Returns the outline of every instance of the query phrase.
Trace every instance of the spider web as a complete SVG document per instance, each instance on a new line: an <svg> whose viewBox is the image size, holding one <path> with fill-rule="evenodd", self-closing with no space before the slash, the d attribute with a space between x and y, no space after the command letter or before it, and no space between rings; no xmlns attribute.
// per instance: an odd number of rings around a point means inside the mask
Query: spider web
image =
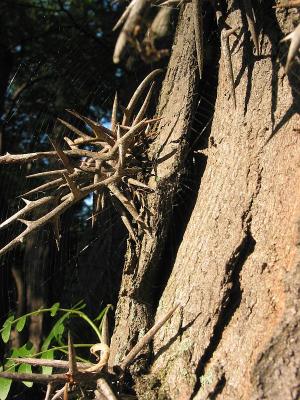
<svg viewBox="0 0 300 400"><path fill-rule="evenodd" d="M34 233L20 246L14 249L1 258L0 265L8 270L12 268L23 270L25 287L28 297L34 292L35 296L41 297L41 303L49 298L54 302L58 300L67 305L73 304L82 299L89 303L98 302L96 309L101 307L99 300L98 281L102 282L106 266L101 270L102 264L110 264L104 260L99 260L97 253L93 248L101 246L107 235L119 227L117 214L111 209L104 210L103 223L97 231L91 229L91 221L87 219L91 213L91 199L87 198L62 218L62 238L59 252L55 247L53 233L48 226ZM88 112L93 119L107 125L109 118L109 109L113 101L114 93L109 85L104 82L101 76L91 76L87 74L89 60L82 60L81 53L82 43L78 42L78 47L64 54L58 49L57 58L42 65L40 61L33 60L31 64L20 63L13 72L8 91L12 91L15 81L20 82L30 80L32 71L38 69L35 80L45 74L54 74L58 76L57 82L52 89L52 99L59 96L62 90L61 85L61 79L67 79L70 92L85 92L85 98L80 100L74 96L71 104L65 104L65 108L69 108L81 112L81 103L88 103ZM7 166L1 166L0 186L2 193L9 193L9 201L5 203L1 213L3 221L24 206L24 202L19 196L35 186L31 180L23 178L26 174L36 171L33 163L29 165ZM61 116L64 120L65 115L51 115L45 105L36 105L33 111L34 118L28 115L27 131L32 134L22 137L20 148L17 153L33 152L37 149L50 149L48 136L52 137L56 127L55 118ZM8 298L8 309L13 310L16 304L17 296L16 286L12 282L10 271L4 274L1 286L1 296ZM0 238L1 244L6 244L12 238L17 236L24 228L23 224L16 222L6 229L0 231ZM25 97L21 95L11 113L6 116L5 122L9 128L22 108ZM124 247L126 239L126 232L121 228L121 239L115 251L120 252ZM26 95L34 95L35 87L27 89ZM93 285L88 285L89 278L93 274ZM100 272L95 275L95 264ZM77 60L71 66L69 60ZM43 161L45 167L48 161ZM66 128L61 132L67 132Z"/></svg>

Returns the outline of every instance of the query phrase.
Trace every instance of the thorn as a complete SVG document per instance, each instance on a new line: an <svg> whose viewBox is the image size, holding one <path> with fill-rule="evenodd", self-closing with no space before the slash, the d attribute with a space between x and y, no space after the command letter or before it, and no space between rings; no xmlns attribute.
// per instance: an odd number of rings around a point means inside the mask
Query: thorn
<svg viewBox="0 0 300 400"><path fill-rule="evenodd" d="M286 63L285 70L286 74L288 73L290 66L298 51L300 47L300 24L295 28L296 29L280 41L282 42L286 42L284 41L291 40L290 44Z"/></svg>
<svg viewBox="0 0 300 400"><path fill-rule="evenodd" d="M125 112L123 117L122 124L123 125L128 125L130 119L133 113L135 107L137 103L143 92L149 83L153 81L158 75L162 73L162 69L157 69L153 71L143 80L134 93L126 108L127 112Z"/></svg>
<svg viewBox="0 0 300 400"><path fill-rule="evenodd" d="M149 190L153 192L155 190L151 188L147 185L137 180L132 178L128 178L127 182L132 185L136 186Z"/></svg>
<svg viewBox="0 0 300 400"><path fill-rule="evenodd" d="M197 59L198 67L199 71L199 75L200 79L202 79L203 67L203 57L204 53L203 38L203 27L202 6L202 0L192 0L194 23L193 21L194 29L195 40Z"/></svg>
<svg viewBox="0 0 300 400"><path fill-rule="evenodd" d="M120 366L123 371L124 371L126 367L130 364L139 353L145 345L149 343L150 341L158 331L173 314L179 305L180 304L176 304L169 312L150 329L139 341L132 349L127 355L122 362Z"/></svg>
<svg viewBox="0 0 300 400"><path fill-rule="evenodd" d="M78 371L76 361L76 354L75 349L73 343L72 337L69 330L68 335L68 357L69 367L68 374L71 375L71 380L73 376L73 375L77 373Z"/></svg>
<svg viewBox="0 0 300 400"><path fill-rule="evenodd" d="M33 223L33 221L23 220L25 219L18 218L18 222L19 221L24 224L28 227L30 227Z"/></svg>
<svg viewBox="0 0 300 400"><path fill-rule="evenodd" d="M150 88L142 105L136 117L133 122L132 126L133 126L140 122L143 118L146 112L149 105L154 88L155 84L155 82L152 82Z"/></svg>
<svg viewBox="0 0 300 400"><path fill-rule="evenodd" d="M70 149L76 148L77 147L73 141L69 138L68 137L64 137L65 142L69 145Z"/></svg>
<svg viewBox="0 0 300 400"><path fill-rule="evenodd" d="M85 139L91 138L90 136L82 132L78 129L72 125L65 121L59 118L57 120L67 127L68 128L73 132L79 136Z"/></svg>
<svg viewBox="0 0 300 400"><path fill-rule="evenodd" d="M259 49L258 40L255 27L255 17L252 6L251 0L243 0L245 10L247 19L248 25L252 39L253 42L257 53L258 56L259 54Z"/></svg>
<svg viewBox="0 0 300 400"><path fill-rule="evenodd" d="M21 198L25 203L27 205L31 204L33 202L29 200L22 197Z"/></svg>
<svg viewBox="0 0 300 400"><path fill-rule="evenodd" d="M29 175L26 176L27 179L42 177L45 177L53 175L62 175L62 173L66 173L67 171L67 169L62 169L60 170L46 171Z"/></svg>
<svg viewBox="0 0 300 400"><path fill-rule="evenodd" d="M67 169L69 173L73 173L74 172L74 168L72 166L68 156L67 156L57 143L52 139L52 141L49 137L49 140L52 145L54 149L57 153L65 168Z"/></svg>
<svg viewBox="0 0 300 400"><path fill-rule="evenodd" d="M100 124L95 122L88 118L81 115L75 111L69 110L67 110L67 111L81 120L89 126L92 130L95 135L95 137L101 140L101 139L108 143L109 145L113 145L114 143L114 135L110 129L106 128Z"/></svg>
<svg viewBox="0 0 300 400"><path fill-rule="evenodd" d="M114 134L115 133L116 127L118 121L117 120L118 102L118 95L116 91L113 106L112 112L111 125L111 130Z"/></svg>
<svg viewBox="0 0 300 400"><path fill-rule="evenodd" d="M234 108L236 109L236 97L235 93L234 76L232 63L230 50L229 39L229 34L227 34L227 32L225 28L221 30L221 44L224 57L225 67L227 71L228 78L230 82L231 88L231 93L233 101Z"/></svg>
<svg viewBox="0 0 300 400"><path fill-rule="evenodd" d="M63 174L64 177L66 182L69 187L70 190L73 195L74 199L80 199L82 196L82 194L80 190L75 183L71 177L67 174Z"/></svg>

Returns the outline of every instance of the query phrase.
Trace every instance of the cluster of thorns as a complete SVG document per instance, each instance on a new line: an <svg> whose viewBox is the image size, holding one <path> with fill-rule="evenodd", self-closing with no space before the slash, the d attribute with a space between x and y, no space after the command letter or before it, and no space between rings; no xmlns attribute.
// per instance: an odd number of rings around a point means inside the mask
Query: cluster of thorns
<svg viewBox="0 0 300 400"><path fill-rule="evenodd" d="M57 244L60 238L59 227L60 216L73 205L93 193L93 208L92 221L94 225L104 205L104 199L109 197L119 213L131 237L136 241L138 229L151 236L151 231L146 219L146 208L139 190L151 190L146 184L138 179L141 168L135 158L134 149L141 144L142 139L149 134L150 124L158 120L145 118L153 91L155 78L162 70L154 70L140 84L124 111L122 121L118 123L118 99L116 95L112 111L111 128L107 128L73 111L69 112L89 126L88 132L83 132L66 121L60 120L77 138L64 137L69 149L64 151L55 140L51 140L53 151L42 152L20 155L7 154L0 157L0 164L26 163L45 158L61 163L63 168L38 173L27 177L52 179L24 194L26 197L40 192L48 194L36 200L23 199L27 205L0 225L0 229L6 227L16 220L20 221L26 225L26 229L0 250L0 256L13 248L21 242L31 233L48 223L53 225ZM48 384L45 400L49 400L55 386L60 383L65 383L54 395L52 400L62 397L67 400L69 391L78 384L97 381L97 388L95 392L95 399L113 400L117 398L111 387L111 383L119 379L135 357L173 313L176 305L163 319L153 326L129 353L118 367L111 372L108 367L109 349L107 336L104 332L102 342L91 347L91 353L103 352L99 362L92 366L76 362L75 352L70 334L68 342L68 361L27 359L13 359L17 363L48 366L69 370L65 373L49 375L35 374L17 374L3 371L0 376L11 379L44 383ZM152 2L148 0L132 0L115 27L123 26L115 47L114 62L119 61L128 43L133 43L133 39L142 19L142 15L146 8L152 4L165 7L186 4L190 0L158 0ZM216 15L221 34L221 43L231 88L232 97L235 106L235 93L234 78L229 45L229 35L234 34L240 27L232 28L228 26L216 1ZM203 39L202 0L191 0L193 7L195 42L200 79L202 77L203 61ZM297 55L300 45L300 23L294 30L281 41L290 40L290 44L285 69L287 73L293 60ZM248 26L257 55L260 53L255 24L255 17L250 0L243 0ZM282 0L276 7L281 8L300 7L300 0ZM36 221L24 220L24 216L38 210L42 213ZM139 110L135 111L147 86L151 86ZM150 54L155 54L155 47L152 42ZM43 213L46 205L51 210ZM164 33L157 31L157 35Z"/></svg>
<svg viewBox="0 0 300 400"><path fill-rule="evenodd" d="M203 0L131 0L129 4L112 30L122 27L115 46L113 58L114 62L118 64L126 52L126 48L130 46L138 52L143 60L147 62L154 62L168 54L168 50L156 50L155 45L155 39L160 38L166 35L169 24L170 12L165 11L174 7L178 8L189 3L192 3L194 38L199 75L201 80L203 73L204 53L203 10ZM234 107L236 108L235 82L231 56L229 41L230 34L235 36L240 27L231 27L227 24L225 15L220 0L209 0L215 9L217 24L220 31L221 48L225 63L225 69L229 83L231 95ZM253 9L251 0L241 0L244 14L246 18L247 24L255 50L257 57L260 53L255 13ZM298 52L300 45L300 24L281 41L290 41L290 44L285 67L285 72L288 73L290 67ZM137 32L141 31L145 15L150 7L155 7L159 10L152 22L151 26L146 32L144 39L140 42L137 38ZM296 8L300 7L300 0L281 0L274 8Z"/></svg>
<svg viewBox="0 0 300 400"><path fill-rule="evenodd" d="M102 325L101 342L94 345L90 348L90 352L94 355L101 353L96 364L90 364L76 361L75 350L70 332L68 335L68 361L31 358L12 358L11 360L17 364L27 364L37 366L45 366L68 371L63 373L57 373L50 375L45 374L29 373L0 372L0 377L11 379L18 381L28 381L36 383L47 384L47 390L44 400L50 400L61 399L68 400L70 393L78 393L80 389L84 399L86 397L84 390L84 384L90 388L96 382L96 388L94 392L94 399L109 400L117 400L122 397L122 388L125 383L125 374L126 370L136 357L164 324L173 314L179 305L177 303L171 310L148 331L137 343L124 358L120 365L110 368L108 363L110 353L107 315L105 314ZM62 388L56 390L56 387L63 384Z"/></svg>
<svg viewBox="0 0 300 400"><path fill-rule="evenodd" d="M59 227L60 216L73 205L93 193L93 203L92 224L94 224L104 205L104 199L109 197L120 215L132 238L137 241L137 234L139 230L151 236L151 231L146 221L147 212L143 200L142 191L151 190L147 185L137 179L141 171L141 166L136 160L134 151L137 146L141 147L146 137L150 135L150 125L159 119L149 119L145 118L154 87L154 80L162 71L157 69L151 72L142 82L136 90L124 111L122 121L118 123L118 99L116 94L113 106L110 129L83 116L73 111L69 112L85 123L89 128L88 133L82 131L65 121L58 120L64 125L76 136L73 140L68 137L63 137L69 148L64 151L55 140L50 140L54 151L41 152L19 155L6 154L0 158L0 164L27 163L44 158L60 163L59 169L41 172L26 177L31 178L46 178L47 182L25 193L22 197L26 205L7 220L0 224L0 229L4 228L17 220L25 224L27 228L0 250L0 256L15 247L34 231L49 223L53 225L56 241L58 245L60 237ZM40 211L43 215L33 221L23 219L26 214ZM27 197L37 193L47 194L35 200L28 200ZM147 86L150 87L138 111L136 109ZM46 206L48 211L45 213Z"/></svg>

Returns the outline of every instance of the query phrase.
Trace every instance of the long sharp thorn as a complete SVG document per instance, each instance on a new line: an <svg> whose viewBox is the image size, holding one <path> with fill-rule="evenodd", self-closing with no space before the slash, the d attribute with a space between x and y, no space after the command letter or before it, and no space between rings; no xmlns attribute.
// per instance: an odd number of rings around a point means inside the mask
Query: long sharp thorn
<svg viewBox="0 0 300 400"><path fill-rule="evenodd" d="M194 25L194 30L196 49L197 60L199 72L199 76L202 80L203 64L204 49L203 42L203 26L202 5L202 0L192 0L193 11Z"/></svg>
<svg viewBox="0 0 300 400"><path fill-rule="evenodd" d="M107 142L108 144L113 145L114 143L114 136L111 130L105 127L98 123L96 123L90 119L84 116L83 116L76 112L72 110L67 110L67 111L81 120L87 124L93 131L96 137L96 138L101 139Z"/></svg>
<svg viewBox="0 0 300 400"><path fill-rule="evenodd" d="M67 169L62 169L60 170L46 171L29 175L26 176L27 179L43 177L48 176L62 175L62 174L67 172Z"/></svg>
<svg viewBox="0 0 300 400"><path fill-rule="evenodd" d="M132 178L128 178L127 182L131 185L136 186L152 191L155 191L147 185L137 180Z"/></svg>
<svg viewBox="0 0 300 400"><path fill-rule="evenodd" d="M70 161L68 157L60 147L54 140L49 138L50 142L57 153L64 166L68 171L69 173L73 173L74 172L74 168L72 166Z"/></svg>
<svg viewBox="0 0 300 400"><path fill-rule="evenodd" d="M72 125L65 121L59 118L57 120L60 122L73 132L82 138L87 139L92 138L89 135L82 132L78 129Z"/></svg>
<svg viewBox="0 0 300 400"><path fill-rule="evenodd" d="M73 195L74 199L78 199L82 197L82 194L80 190L77 186L73 179L70 175L66 174L62 175L64 176L66 182L69 187L70 190Z"/></svg>
<svg viewBox="0 0 300 400"><path fill-rule="evenodd" d="M117 39L114 51L113 58L113 63L118 63L122 57L128 41L128 37L131 37L135 28L140 22L143 13L149 2L146 0L136 0L131 8L125 23Z"/></svg>
<svg viewBox="0 0 300 400"><path fill-rule="evenodd" d="M47 386L47 388L45 398L44 400L49 400L52 392L53 386L51 382L49 382Z"/></svg>
<svg viewBox="0 0 300 400"><path fill-rule="evenodd" d="M251 0L243 0L244 5L246 13L246 17L247 19L248 25L251 35L256 51L257 55L259 55L259 49L258 40L256 32L255 23L255 18L251 2Z"/></svg>
<svg viewBox="0 0 300 400"><path fill-rule="evenodd" d="M109 336L108 318L108 314L109 308L108 308L103 317L102 323L101 338L101 342L106 345L109 346L110 339Z"/></svg>
<svg viewBox="0 0 300 400"><path fill-rule="evenodd" d="M0 256L4 255L7 252L12 249L25 239L29 234L43 226L47 223L52 220L52 218L60 215L68 209L74 202L73 198L69 196L64 202L60 204L52 210L42 217L35 221L23 232L15 238L13 240L0 250Z"/></svg>
<svg viewBox="0 0 300 400"><path fill-rule="evenodd" d="M71 150L72 149L77 148L76 144L71 139L67 137L64 137L65 142L67 143ZM88 140L86 139L80 138L80 139L84 140Z"/></svg>
<svg viewBox="0 0 300 400"><path fill-rule="evenodd" d="M27 196L40 191L44 191L54 187L57 187L64 182L63 178L59 178L54 180L39 186L21 195L23 198L23 196Z"/></svg>
<svg viewBox="0 0 300 400"><path fill-rule="evenodd" d="M93 194L93 204L92 223L92 227L94 227L101 209L101 198L103 195L104 194L100 191ZM97 184L100 180L101 166L101 162L98 160L96 160L95 165L95 172L96 172L94 176L94 184Z"/></svg>
<svg viewBox="0 0 300 400"><path fill-rule="evenodd" d="M287 59L285 68L285 72L288 73L290 66L300 47L300 24L299 24L294 31L289 34L284 38L280 41L283 42L289 40L291 41L290 44Z"/></svg>
<svg viewBox="0 0 300 400"><path fill-rule="evenodd" d="M128 218L124 209L122 208L124 207L121 202L120 204L118 201L114 196L111 196L111 199L114 206L117 211L120 215L122 221L128 231L129 234L134 241L137 242L137 238L133 228Z"/></svg>
<svg viewBox="0 0 300 400"><path fill-rule="evenodd" d="M235 93L234 76L232 63L230 51L229 39L229 35L227 34L225 29L224 28L221 32L221 43L224 56L225 67L227 71L228 77L230 82L231 90L231 95L233 100L234 108L236 108L236 97Z"/></svg>
<svg viewBox="0 0 300 400"><path fill-rule="evenodd" d="M141 227L146 234L150 237L151 237L151 233L150 228L140 217L135 207L134 206L127 198L118 188L115 184L113 184L108 186L108 187L111 192L120 202L131 215L134 219Z"/></svg>
<svg viewBox="0 0 300 400"><path fill-rule="evenodd" d="M132 349L124 359L121 364L120 366L122 370L126 370L125 369L134 359L139 353L146 344L148 344L153 337L158 331L173 314L179 305L180 304L176 304L167 314L152 327Z"/></svg>
<svg viewBox="0 0 300 400"><path fill-rule="evenodd" d="M124 164L124 158L125 156L124 151L124 147L122 142L121 141L121 132L119 124L117 127L117 141L119 144L118 148L119 156L118 164L117 168L120 169L122 169Z"/></svg>
<svg viewBox="0 0 300 400"><path fill-rule="evenodd" d="M57 151L48 151L46 152L40 152L24 154L17 154L13 155L8 153L4 156L0 156L0 165L3 164L15 164L32 162L42 158L57 158L58 156L56 152Z"/></svg>
<svg viewBox="0 0 300 400"><path fill-rule="evenodd" d="M162 73L162 69L157 69L153 71L143 80L134 93L126 108L126 112L124 114L122 122L122 125L128 125L128 124L133 113L135 107L138 101L148 84L154 80L158 75Z"/></svg>
<svg viewBox="0 0 300 400"><path fill-rule="evenodd" d="M147 111L151 98L154 89L155 83L156 82L152 82L150 88L144 101L136 117L133 122L132 126L136 125L138 123L143 119L145 114Z"/></svg>
<svg viewBox="0 0 300 400"><path fill-rule="evenodd" d="M8 226L13 222L31 211L43 205L50 203L56 198L52 196L48 196L34 201L29 201L23 198L23 200L26 202L26 206L22 209L0 224L0 229L1 229Z"/></svg>
<svg viewBox="0 0 300 400"><path fill-rule="evenodd" d="M68 373L71 375L77 374L78 370L76 362L76 356L75 349L73 343L72 337L69 331L68 336L68 356L69 368Z"/></svg>
<svg viewBox="0 0 300 400"><path fill-rule="evenodd" d="M114 134L116 129L117 124L117 120L118 102L118 95L116 91L113 105L111 121L111 130Z"/></svg>
<svg viewBox="0 0 300 400"><path fill-rule="evenodd" d="M117 22L112 29L112 31L114 31L118 29L126 20L130 12L130 11L134 4L135 0L132 0L130 4L127 7Z"/></svg>

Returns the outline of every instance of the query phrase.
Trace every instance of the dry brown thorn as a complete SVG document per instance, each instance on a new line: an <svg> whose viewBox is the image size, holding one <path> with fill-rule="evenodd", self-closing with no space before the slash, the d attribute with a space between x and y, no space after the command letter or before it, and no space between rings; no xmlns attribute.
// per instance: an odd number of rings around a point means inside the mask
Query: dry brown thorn
<svg viewBox="0 0 300 400"><path fill-rule="evenodd" d="M83 116L76 112L72 110L67 109L68 112L84 122L90 127L95 135L96 138L102 140L106 142L110 145L114 145L114 136L113 132L109 129L98 123L96 123L89 118Z"/></svg>
<svg viewBox="0 0 300 400"><path fill-rule="evenodd" d="M248 25L251 35L256 51L257 55L259 55L259 49L258 40L256 32L255 23L255 18L252 6L251 0L243 0L243 2L246 14Z"/></svg>
<svg viewBox="0 0 300 400"><path fill-rule="evenodd" d="M67 170L70 174L74 172L74 169L72 165L68 156L67 155L53 139L49 138L50 142L52 145L57 154L63 165Z"/></svg>
<svg viewBox="0 0 300 400"><path fill-rule="evenodd" d="M142 105L139 111L132 124L132 126L133 126L140 122L144 117L150 103L151 97L153 93L155 84L155 82L152 82L148 92Z"/></svg>
<svg viewBox="0 0 300 400"><path fill-rule="evenodd" d="M300 23L294 30L294 31L289 34L284 38L280 41L282 42L286 42L284 41L290 40L290 44L286 63L285 68L285 72L288 73L290 66L296 55L300 47Z"/></svg>
<svg viewBox="0 0 300 400"><path fill-rule="evenodd" d="M194 32L196 51L197 59L199 74L200 79L202 79L204 53L203 38L203 28L202 5L202 0L192 0L193 14L194 21L193 22L194 28Z"/></svg>
<svg viewBox="0 0 300 400"><path fill-rule="evenodd" d="M152 82L158 75L162 73L162 69L157 69L153 71L143 80L134 93L126 108L124 112L124 116L121 124L127 126L133 113L135 107L138 101L148 84Z"/></svg>
<svg viewBox="0 0 300 400"><path fill-rule="evenodd" d="M128 218L125 210L123 205L112 195L111 196L111 200L116 210L120 215L122 221L128 231L131 238L136 242L137 242L137 237L131 223Z"/></svg>
<svg viewBox="0 0 300 400"><path fill-rule="evenodd" d="M64 387L57 392L52 399L60 397L65 391L66 394L69 384L78 383L84 383L97 381L97 390L104 395L107 400L115 400L116 398L107 381L114 376L107 372L102 372L103 368L107 366L109 357L108 334L106 321L104 319L102 327L102 342L91 347L91 353L95 354L96 352L103 351L102 356L97 364L90 366L85 363L77 363L75 357L75 351L70 334L68 337L68 361L54 360L46 360L31 358L12 358L17 363L26 363L31 365L44 366L48 366L69 370L65 373L55 374L50 375L30 373L0 372L0 377L11 379L18 381L28 381L37 383L48 384L47 393L51 392L52 388L50 384L64 383ZM144 335L138 342L124 359L120 365L119 370L124 371L139 353L145 345L147 345L153 337L169 318L171 317L178 306L178 303Z"/></svg>
<svg viewBox="0 0 300 400"><path fill-rule="evenodd" d="M1 225L3 226L17 219L26 224L27 229L0 250L0 255L13 248L33 231L40 228L47 223L52 223L54 230L56 242L58 247L60 238L59 227L59 216L74 204L93 192L93 212L92 221L94 225L96 215L99 215L105 192L105 186L116 197L122 219L132 237L136 239L134 231L128 218L127 211L146 234L150 235L150 230L139 214L131 199L124 195L118 186L126 175L133 185L147 187L133 178L141 169L136 166L131 166L134 158L131 148L141 142L139 136L141 132L145 133L151 124L159 120L161 118L149 119L143 118L148 107L153 90L153 80L161 71L156 69L146 77L134 93L125 112L124 121L131 123L131 118L137 104L147 85L152 84L131 126L126 123L121 127L117 122L117 110L118 106L117 95L115 98L112 115L112 126L115 130L110 130L73 111L68 112L80 119L90 126L95 134L94 138L78 130L70 124L62 122L80 137L74 140L64 138L72 150L63 150L56 142L51 140L55 151L33 153L21 155L12 155L8 154L0 158L0 163L19 163L32 161L45 157L63 162L64 169L57 169L29 175L30 178L35 178L53 176L59 176L28 191L26 196L40 192L54 192L55 207L46 214L34 221L19 219L27 212L28 208L17 213ZM95 143L93 150L82 150L78 146L86 143ZM80 163L72 158L86 158ZM32 209L36 209L39 203L34 203ZM133 190L128 187L127 191L128 195ZM41 200L42 205L45 200Z"/></svg>
<svg viewBox="0 0 300 400"><path fill-rule="evenodd" d="M143 13L148 4L148 0L135 0L128 12L125 13L125 16L122 17L122 22L125 21L124 25L117 39L114 51L113 58L114 63L119 63L125 50L128 40L130 37L134 36L134 31L139 25L139 23L142 18Z"/></svg>
<svg viewBox="0 0 300 400"><path fill-rule="evenodd" d="M118 103L118 96L116 91L115 96L112 110L111 125L111 131L115 134L117 126L118 121L117 121Z"/></svg>
<svg viewBox="0 0 300 400"><path fill-rule="evenodd" d="M138 342L127 355L121 363L120 368L124 371L129 364L131 364L135 357L139 354L143 347L145 347L159 330L173 314L177 308L178 308L179 304L176 304L171 310L152 327Z"/></svg>
<svg viewBox="0 0 300 400"><path fill-rule="evenodd" d="M25 207L20 210L5 221L4 222L0 224L0 229L1 229L8 226L13 222L33 210L39 207L44 205L49 204L55 201L55 197L53 196L48 196L34 201L30 201L26 199L21 199L26 203Z"/></svg>

